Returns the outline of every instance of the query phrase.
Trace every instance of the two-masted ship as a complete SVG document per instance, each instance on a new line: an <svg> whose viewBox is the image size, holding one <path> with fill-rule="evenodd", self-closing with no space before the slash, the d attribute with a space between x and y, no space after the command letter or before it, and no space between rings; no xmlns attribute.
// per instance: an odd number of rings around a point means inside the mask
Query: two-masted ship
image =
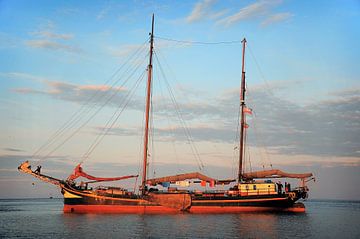
<svg viewBox="0 0 360 239"><path fill-rule="evenodd" d="M149 63L147 69L147 86L145 118L142 176L141 185L138 191L131 191L118 187L98 187L94 189L88 187L89 183L121 180L139 176L135 175L111 178L102 178L89 175L82 169L81 164L77 165L72 174L65 181L42 174L39 170L32 170L28 161L21 164L18 169L22 172L29 174L43 181L54 184L60 188L64 198L64 206L63 211L67 213L196 213L228 213L273 211L304 212L305 208L303 204L297 201L308 197L308 188L305 183L312 177L311 173L300 174L288 173L278 170L269 170L253 172L244 172L244 158L245 150L244 137L247 126L245 118L248 110L245 100L245 58L246 38L242 42L242 71L240 97L240 114L241 118L239 148L239 163L237 179L219 180L204 175L198 172L181 174L157 178L147 178L148 158L149 124L151 102L151 86L153 66L154 28L154 15L152 21L152 28L150 36ZM223 190L204 191L198 190L180 190L173 186L180 182L189 182L189 179L202 185L207 184L212 186L221 185L227 185L227 189ZM291 189L287 186L283 190L282 185L273 181L277 178L295 178L300 180L300 186ZM75 180L80 177L87 178L87 182L78 184Z"/></svg>

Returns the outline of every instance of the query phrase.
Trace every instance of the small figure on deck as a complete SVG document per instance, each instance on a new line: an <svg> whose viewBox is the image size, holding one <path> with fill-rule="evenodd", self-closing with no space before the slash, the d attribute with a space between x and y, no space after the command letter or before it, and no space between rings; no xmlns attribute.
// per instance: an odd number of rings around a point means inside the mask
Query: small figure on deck
<svg viewBox="0 0 360 239"><path fill-rule="evenodd" d="M289 182L287 185L287 191L290 192L291 191L291 187Z"/></svg>
<svg viewBox="0 0 360 239"><path fill-rule="evenodd" d="M284 187L285 193L289 192L288 191L288 184L289 183L285 182Z"/></svg>
<svg viewBox="0 0 360 239"><path fill-rule="evenodd" d="M277 184L278 190L278 194L282 194L282 188L283 186L281 182L279 181Z"/></svg>
<svg viewBox="0 0 360 239"><path fill-rule="evenodd" d="M79 187L79 189L84 189L85 183L82 181L81 180Z"/></svg>
<svg viewBox="0 0 360 239"><path fill-rule="evenodd" d="M34 173L39 174L40 174L41 169L41 165L38 165L36 171L35 169Z"/></svg>

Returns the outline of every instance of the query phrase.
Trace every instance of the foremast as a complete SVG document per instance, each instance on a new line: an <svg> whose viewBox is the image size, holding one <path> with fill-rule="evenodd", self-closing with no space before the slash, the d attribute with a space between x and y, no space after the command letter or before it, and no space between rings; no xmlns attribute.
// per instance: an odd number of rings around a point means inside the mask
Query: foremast
<svg viewBox="0 0 360 239"><path fill-rule="evenodd" d="M152 65L153 47L153 43L154 21L154 13L152 16L152 29L150 35L150 40L149 61L148 69L147 90L146 100L145 119L145 131L144 136L143 157L143 169L142 180L141 191L143 195L145 194L146 190L147 168L148 147L149 133L149 118L150 110L151 92L152 70Z"/></svg>
<svg viewBox="0 0 360 239"><path fill-rule="evenodd" d="M245 55L246 39L245 37L242 41L242 73L241 80L240 97L241 117L240 137L239 148L239 159L238 180L239 184L243 179L243 164L245 153L244 137L246 125L245 117L245 113L244 110L246 106L245 101L245 90L246 92L245 85Z"/></svg>

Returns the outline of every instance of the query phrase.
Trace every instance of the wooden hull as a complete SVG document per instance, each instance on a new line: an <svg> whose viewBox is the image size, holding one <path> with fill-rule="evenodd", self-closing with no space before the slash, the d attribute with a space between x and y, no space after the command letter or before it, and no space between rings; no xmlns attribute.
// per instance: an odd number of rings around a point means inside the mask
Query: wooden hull
<svg viewBox="0 0 360 239"><path fill-rule="evenodd" d="M258 206L231 206L227 207L219 206L195 206L191 207L189 211L190 213L199 214L223 214L240 213L244 213L249 212L247 213L264 212L286 212L303 213L305 212L305 208L303 204L301 203L297 203L290 207L280 207Z"/></svg>
<svg viewBox="0 0 360 239"><path fill-rule="evenodd" d="M188 213L197 214L224 213L263 212L305 212L305 206L301 203L295 203L296 200L292 200L285 195L271 195L239 197L227 197L223 196L211 197L202 197L185 193L176 193L150 194L143 197L134 195L132 196L113 196L95 195L82 191L65 187L62 187L64 198L64 213L107 213L130 214L165 214Z"/></svg>
<svg viewBox="0 0 360 239"><path fill-rule="evenodd" d="M92 205L87 204L79 205L81 204L74 205L64 204L63 212L68 213L90 213L113 214L176 214L182 212L174 208L171 208L158 205L145 206L137 205L104 205L106 204Z"/></svg>
<svg viewBox="0 0 360 239"><path fill-rule="evenodd" d="M227 207L219 206L192 206L188 211L182 211L172 208L161 206L151 205L153 206L135 206L113 205L70 205L64 204L63 212L68 213L88 213L111 214L176 214L180 213L203 214L218 214L247 213L258 212L288 212L301 213L305 212L305 208L302 203L297 203L293 206L284 208L280 207L272 207L250 206L231 206Z"/></svg>

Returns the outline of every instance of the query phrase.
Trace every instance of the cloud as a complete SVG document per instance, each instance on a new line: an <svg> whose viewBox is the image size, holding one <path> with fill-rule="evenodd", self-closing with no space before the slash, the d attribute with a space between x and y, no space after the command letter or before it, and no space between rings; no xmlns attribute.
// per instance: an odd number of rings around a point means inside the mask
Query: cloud
<svg viewBox="0 0 360 239"><path fill-rule="evenodd" d="M234 140L234 133L237 131L228 128L214 127L202 125L197 127L186 127L191 133L191 139L197 141L215 142L219 142L232 143ZM167 142L170 140L173 141L188 141L187 133L185 132L183 127L175 126L170 127L158 127L154 129L154 136L156 140ZM142 135L142 132L140 128L135 128L127 127L129 128L120 127L116 127L109 130L109 135L130 136ZM98 130L101 132L105 129L99 126Z"/></svg>
<svg viewBox="0 0 360 239"><path fill-rule="evenodd" d="M141 48L145 48L144 43L143 45L139 44L127 44L119 47L108 47L107 49L110 54L111 55L115 57L125 57L136 51Z"/></svg>
<svg viewBox="0 0 360 239"><path fill-rule="evenodd" d="M294 15L288 12L284 12L286 13L279 13L270 15L263 21L262 21L261 25L263 26L267 26L275 23L282 22L292 17Z"/></svg>
<svg viewBox="0 0 360 239"><path fill-rule="evenodd" d="M111 56L120 58L124 58L129 57L128 60L139 62L138 61L137 59L142 60L147 60L148 58L148 46L147 42L142 44L126 44L119 46L111 46L107 47L107 51ZM179 42L170 42L170 41L159 38L158 39L154 44L155 48L163 50L164 49L170 48L173 50L174 48L178 48L189 47L193 44L191 44L190 40L189 43ZM133 59L134 56L136 56L136 59ZM137 63L134 62L135 66Z"/></svg>
<svg viewBox="0 0 360 239"><path fill-rule="evenodd" d="M17 46L18 42L18 39L6 33L2 32L0 32L0 49L12 48Z"/></svg>
<svg viewBox="0 0 360 239"><path fill-rule="evenodd" d="M360 147L360 107L360 97L354 96L360 93L360 90L355 90L350 94L341 94L335 99L331 101L321 101L302 106L266 93L259 90L251 93L252 106L255 110L255 120L249 121L250 127L248 141L254 143L256 130L262 133L260 137L264 144L269 147L281 147L277 149L278 153L285 154L300 154L330 156L350 156L359 157L360 155L357 151ZM238 97L234 96L233 101ZM255 127L256 129L250 130Z"/></svg>
<svg viewBox="0 0 360 239"><path fill-rule="evenodd" d="M74 34L56 33L54 32L55 24L51 21L47 21L40 26L38 30L29 33L37 39L33 39L24 41L25 45L34 48L40 48L50 50L58 50L67 52L71 53L82 54L83 50L79 47L69 44L68 41L74 38Z"/></svg>
<svg viewBox="0 0 360 239"><path fill-rule="evenodd" d="M20 79L23 80L28 80L38 82L42 82L46 81L46 78L32 75L30 74L19 72L15 72L1 73L0 71L0 77L1 77L14 80Z"/></svg>
<svg viewBox="0 0 360 239"><path fill-rule="evenodd" d="M76 8L63 7L56 9L56 13L67 16L71 16L78 15L82 12L80 10Z"/></svg>
<svg viewBox="0 0 360 239"><path fill-rule="evenodd" d="M249 129L248 134L248 143L253 146L267 146L274 154L295 155L335 156L352 157L360 157L360 93L360 89L347 90L332 93L333 100L325 100L306 105L300 105L267 93L259 87L249 91L250 107L254 109L254 118L248 118ZM187 121L193 140L200 141L233 143L237 134L237 130L238 94L238 89L234 89L223 94L208 102L178 103L182 115ZM176 125L174 120L174 125L164 128L158 122L155 132L156 139L163 141L175 138L181 141L186 141L187 137L180 123ZM154 109L154 113L157 117L161 116L165 118L169 117L175 120L177 112L163 99L161 105ZM115 135L137 135L141 129L129 128L114 128L109 133ZM198 122L206 122L201 124Z"/></svg>
<svg viewBox="0 0 360 239"><path fill-rule="evenodd" d="M102 19L106 16L110 9L110 6L106 6L108 7L103 8L96 17L97 20L101 20Z"/></svg>
<svg viewBox="0 0 360 239"><path fill-rule="evenodd" d="M80 48L68 45L55 42L47 40L29 40L24 42L28 46L35 48L41 48L51 50L61 50L66 51L72 53L81 53L83 52Z"/></svg>
<svg viewBox="0 0 360 239"><path fill-rule="evenodd" d="M23 154L0 154L0 161L2 170L0 180L1 181L5 180L5 176L24 178L24 176L17 169L20 164L28 160L31 164L33 170L38 165L42 165L42 172L45 174L53 176L53 177L62 179L66 177L73 169L76 164L72 158L68 156L49 156L44 159L39 161L31 155Z"/></svg>
<svg viewBox="0 0 360 239"><path fill-rule="evenodd" d="M248 89L249 107L254 109L254 118L248 118L249 129L248 141L251 146L262 145L269 147L275 153L290 155L308 155L360 157L360 89L350 89L334 92L330 95L332 99L320 100L304 106L276 96L276 90L272 90L272 94L267 93L263 86L256 86ZM187 140L181 126L181 121L177 118L180 110L182 118L186 120L189 129L194 140L214 142L233 143L237 134L237 121L239 93L237 89L230 89L217 96L201 101L197 97L192 97L190 102L177 102L179 108L175 107L167 97L153 98L153 111L158 123L155 132L161 141L174 137L178 140ZM122 104L129 91L125 88L119 87L111 87L107 85L79 85L56 81L44 81L47 89L18 88L14 90L16 93L45 95L57 99L84 104L89 101L95 104L117 107ZM128 105L128 109L142 112L144 107L144 99L138 96L134 96ZM115 135L133 135L141 131L133 126L130 128L114 128L109 133ZM292 87L287 81L281 85L276 81L278 91L287 90ZM169 127L168 118L173 123Z"/></svg>
<svg viewBox="0 0 360 239"><path fill-rule="evenodd" d="M35 158L34 157L34 155L20 154L0 154L0 161L24 161ZM66 160L70 159L69 158L68 156L60 156L56 155L58 156L48 156L47 159L54 162L67 163ZM20 152L18 151L17 151L15 152Z"/></svg>
<svg viewBox="0 0 360 239"><path fill-rule="evenodd" d="M14 148L3 148L3 150L13 152L23 152L25 151L20 149Z"/></svg>
<svg viewBox="0 0 360 239"><path fill-rule="evenodd" d="M260 90L251 93L252 105L249 106L254 108L255 116L255 120L249 120L250 127L249 132L249 142L254 145L256 137L260 137L264 144L269 147L278 147L277 152L283 154L300 154L330 156L348 156L359 157L360 139L360 89L342 92L337 92L338 97L330 100L315 102L312 104L302 106L266 93ZM239 99L236 93L231 96L219 100L219 110L217 112L219 117L223 117L225 124L230 124L231 122L226 120L226 115L231 115L228 107L222 109L221 105L228 105ZM261 132L261 135L256 136L256 131Z"/></svg>
<svg viewBox="0 0 360 239"><path fill-rule="evenodd" d="M217 20L217 24L227 26L229 26L239 22L242 21L266 15L270 10L272 8L282 2L280 1L268 1L262 0L264 1L259 1L249 5L242 8L236 13L230 16L224 18L218 21Z"/></svg>
<svg viewBox="0 0 360 239"><path fill-rule="evenodd" d="M187 22L192 22L197 21L205 17L211 6L215 1L213 0L205 0L198 2L195 6L190 15L186 18Z"/></svg>
<svg viewBox="0 0 360 239"><path fill-rule="evenodd" d="M272 9L278 5L282 3L282 0L260 0L241 8L236 12L230 15L226 16L230 9L225 9L217 11L212 10L216 1L214 0L204 0L196 3L196 4L189 16L186 17L186 21L190 23L207 19L217 20L215 25L230 26L242 21L253 19L263 18L261 25L263 26L267 26L275 23L284 21L288 19L293 16L290 12L278 13L271 13ZM222 17L222 19L218 19Z"/></svg>
<svg viewBox="0 0 360 239"><path fill-rule="evenodd" d="M73 38L74 37L73 34L62 34L54 33L48 30L42 30L44 31L40 31L32 32L33 35L38 37L47 38L56 39L69 40Z"/></svg>
<svg viewBox="0 0 360 239"><path fill-rule="evenodd" d="M46 90L38 90L30 88L19 88L13 89L15 92L23 94L35 94L46 95L57 99L79 103L86 103L90 102L93 104L97 104L99 105L107 102L111 105L117 106L124 100L123 97L127 90L121 87L113 87L106 85L80 85L72 84L64 82L56 81L45 81L47 88Z"/></svg>
<svg viewBox="0 0 360 239"><path fill-rule="evenodd" d="M189 16L186 17L186 21L189 23L191 23L205 19L209 18L211 19L215 19L220 17L224 15L229 10L225 9L220 11L215 12L211 12L211 8L216 1L217 0L202 0L204 1L199 1L195 6Z"/></svg>

